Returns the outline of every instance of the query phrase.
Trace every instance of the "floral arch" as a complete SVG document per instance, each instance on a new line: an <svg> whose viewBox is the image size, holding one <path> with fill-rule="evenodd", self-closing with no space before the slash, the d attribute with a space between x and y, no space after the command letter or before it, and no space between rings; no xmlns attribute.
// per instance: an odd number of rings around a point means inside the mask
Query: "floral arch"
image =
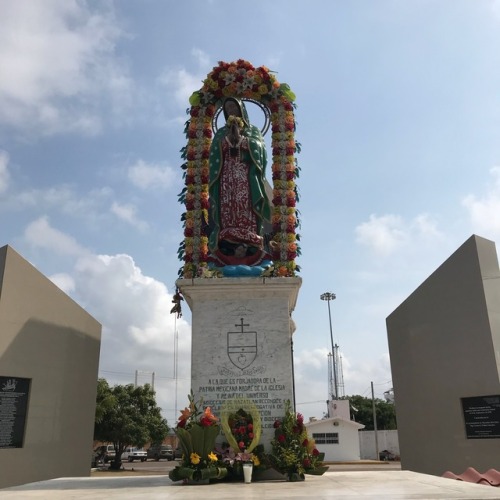
<svg viewBox="0 0 500 500"><path fill-rule="evenodd" d="M233 63L219 62L207 76L201 89L193 93L190 99L189 117L185 129L188 144L180 151L185 163L181 166L184 170L185 186L179 196L179 201L185 204L186 210L182 216L185 237L178 250L178 257L185 262L179 273L181 277L188 278L214 276L208 269L208 239L207 232L209 204L209 154L213 133L212 124L217 111L225 97L234 97L257 102L269 109L272 134L272 179L273 183L272 214L273 238L275 242L273 254L274 266L271 271L270 276L293 277L299 269L294 260L301 253L298 244L299 236L296 232L299 222L296 204L298 198L295 180L298 176L299 169L295 155L301 149L295 138L294 95L287 84L280 84L272 72L264 66L256 67L241 59Z"/></svg>

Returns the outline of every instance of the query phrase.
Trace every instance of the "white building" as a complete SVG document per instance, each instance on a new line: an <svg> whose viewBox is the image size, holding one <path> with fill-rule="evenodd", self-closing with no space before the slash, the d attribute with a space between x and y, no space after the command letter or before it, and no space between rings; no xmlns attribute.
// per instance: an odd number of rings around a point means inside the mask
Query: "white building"
<svg viewBox="0 0 500 500"><path fill-rule="evenodd" d="M350 419L349 400L334 400L329 402L329 410L330 418L319 420L313 420L305 424L309 435L315 440L317 449L325 454L324 460L328 462L333 461L353 461L360 460L360 442L358 434L359 430L364 428L365 426Z"/></svg>

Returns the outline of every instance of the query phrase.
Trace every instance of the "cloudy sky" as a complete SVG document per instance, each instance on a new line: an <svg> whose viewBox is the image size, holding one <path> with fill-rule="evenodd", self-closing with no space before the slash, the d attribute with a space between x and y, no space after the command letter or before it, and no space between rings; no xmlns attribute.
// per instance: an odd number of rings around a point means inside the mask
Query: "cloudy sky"
<svg viewBox="0 0 500 500"><path fill-rule="evenodd" d="M369 396L372 380L378 397L392 385L384 319L455 250L474 233L495 241L500 239L500 2L493 0L333 0L256 0L250 4L239 0L122 0L118 1L50 0L0 0L0 245L9 244L85 308L103 325L99 375L114 383L126 383L151 381L153 371L160 405L171 424L175 419L175 409L184 405L189 388L191 316L186 305L182 320L169 314L179 263L176 252L182 233L177 195L182 189L179 151L185 143L183 128L189 96L220 59L229 62L241 58L275 71L280 82L288 83L297 96L297 139L302 145L299 177L302 254L299 260L303 282L294 316L297 407L305 416L323 416L327 394L327 357L330 341L327 304L319 299L322 292L335 291L338 299L331 303L334 339L342 351L345 393ZM173 351L178 338L178 370Z"/></svg>

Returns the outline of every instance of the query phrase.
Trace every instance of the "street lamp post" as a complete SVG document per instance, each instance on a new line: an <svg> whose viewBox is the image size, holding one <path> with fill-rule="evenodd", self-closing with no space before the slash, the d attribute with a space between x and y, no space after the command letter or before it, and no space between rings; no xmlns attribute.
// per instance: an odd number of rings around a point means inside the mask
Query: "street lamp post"
<svg viewBox="0 0 500 500"><path fill-rule="evenodd" d="M331 316L330 301L336 300L336 295L331 292L328 292L321 294L320 299L326 301L327 301L328 305L329 321L330 332L332 352L332 367L334 382L334 395L331 396L335 399L339 398L338 397L338 390L337 373L335 353L335 349L333 337L332 324Z"/></svg>

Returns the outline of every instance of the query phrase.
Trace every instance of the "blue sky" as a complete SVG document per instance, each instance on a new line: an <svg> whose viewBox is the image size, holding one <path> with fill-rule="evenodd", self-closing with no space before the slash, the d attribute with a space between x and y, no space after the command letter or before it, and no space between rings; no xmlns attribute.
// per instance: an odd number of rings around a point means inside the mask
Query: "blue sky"
<svg viewBox="0 0 500 500"><path fill-rule="evenodd" d="M182 188L180 149L185 145L183 130L189 96L220 59L229 62L242 58L275 71L280 82L288 83L297 96L297 140L302 144L300 186L302 286L294 316L297 327L294 340L298 410L306 416L322 417L327 397L327 356L330 344L327 304L318 298L326 290L338 294L332 306L334 340L342 347L345 393L369 396L371 380L378 398L392 385L384 319L464 241L474 233L495 241L500 237L500 1L492 0L331 1L257 0L250 4L238 0L130 1L19 0L0 4L0 245L9 244L104 324L99 374L113 383L132 383L137 369L140 382L150 381L154 371L159 403L171 424L175 419L175 408L185 405L190 373L190 314L186 305L183 318L177 321L169 313L178 267L176 252L182 233L177 195ZM174 380L174 331L179 338L178 379Z"/></svg>

